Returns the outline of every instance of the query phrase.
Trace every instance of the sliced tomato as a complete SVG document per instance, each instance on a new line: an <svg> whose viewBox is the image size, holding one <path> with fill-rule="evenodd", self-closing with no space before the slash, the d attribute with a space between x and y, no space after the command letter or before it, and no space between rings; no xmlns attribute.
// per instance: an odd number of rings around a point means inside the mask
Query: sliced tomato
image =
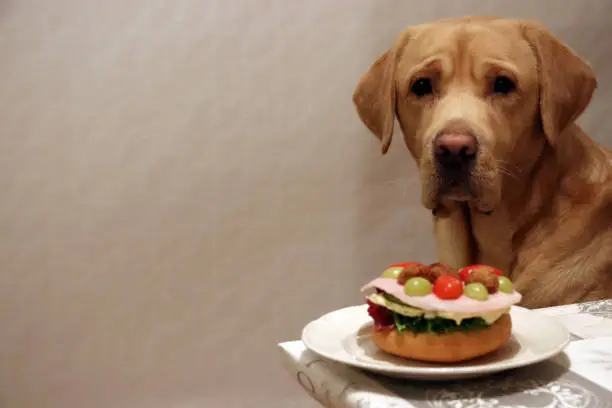
<svg viewBox="0 0 612 408"><path fill-rule="evenodd" d="M463 294L463 282L455 276L447 275L442 275L436 279L433 289L433 293L439 298L448 300L457 299Z"/></svg>
<svg viewBox="0 0 612 408"><path fill-rule="evenodd" d="M473 270L481 268L486 268L492 270L497 276L501 276L503 275L501 271L488 265L478 264L474 265L472 265L465 267L461 269L460 274L461 279L465 281L467 277Z"/></svg>

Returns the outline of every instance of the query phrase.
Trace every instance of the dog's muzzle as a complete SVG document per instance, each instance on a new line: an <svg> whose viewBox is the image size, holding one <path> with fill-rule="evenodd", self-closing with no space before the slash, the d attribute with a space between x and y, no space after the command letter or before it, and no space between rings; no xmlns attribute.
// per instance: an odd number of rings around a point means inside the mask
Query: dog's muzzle
<svg viewBox="0 0 612 408"><path fill-rule="evenodd" d="M478 142L475 136L471 132L463 131L445 130L436 135L433 142L434 161L439 178L439 193L447 198L462 201L468 198L471 194L470 178L477 159L478 149Z"/></svg>

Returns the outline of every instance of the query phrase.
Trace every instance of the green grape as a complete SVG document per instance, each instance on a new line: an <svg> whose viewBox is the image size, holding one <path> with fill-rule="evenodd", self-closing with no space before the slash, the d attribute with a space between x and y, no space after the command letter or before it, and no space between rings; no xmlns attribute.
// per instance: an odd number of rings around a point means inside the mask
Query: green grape
<svg viewBox="0 0 612 408"><path fill-rule="evenodd" d="M390 267L384 271L381 277L384 278L388 278L397 279L403 269L403 267Z"/></svg>
<svg viewBox="0 0 612 408"><path fill-rule="evenodd" d="M508 278L504 276L499 276L501 277L498 277L499 286L499 290L504 293L510 294L514 292L514 290L512 282Z"/></svg>
<svg viewBox="0 0 612 408"><path fill-rule="evenodd" d="M410 279L405 283L404 287L404 291L406 295L413 296L424 296L430 294L432 291L432 285L427 279L420 277L415 277Z"/></svg>
<svg viewBox="0 0 612 408"><path fill-rule="evenodd" d="M486 287L481 283L470 283L464 287L464 295L473 299L477 300L481 300L483 301L488 299L488 292Z"/></svg>

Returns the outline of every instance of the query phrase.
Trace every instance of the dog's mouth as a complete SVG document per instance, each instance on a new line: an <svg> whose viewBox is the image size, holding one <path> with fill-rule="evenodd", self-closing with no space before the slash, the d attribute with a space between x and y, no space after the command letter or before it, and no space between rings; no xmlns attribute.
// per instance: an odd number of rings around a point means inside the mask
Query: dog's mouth
<svg viewBox="0 0 612 408"><path fill-rule="evenodd" d="M483 213L490 213L496 207L500 200L501 190L498 172L494 169L487 169L487 166L476 165L472 168L457 172L449 172L434 166L430 166L426 169L421 169L422 181L422 197L423 205L430 210L434 210L444 203L452 202L461 203L466 203Z"/></svg>
<svg viewBox="0 0 612 408"><path fill-rule="evenodd" d="M434 178L436 179L434 187L436 202L446 201L463 202L467 202L475 198L473 184L471 175L469 174L459 176L442 174L438 173Z"/></svg>
<svg viewBox="0 0 612 408"><path fill-rule="evenodd" d="M473 198L473 196L470 192L465 190L461 188L451 189L444 193L440 194L440 199L459 202L466 202Z"/></svg>
<svg viewBox="0 0 612 408"><path fill-rule="evenodd" d="M467 201L473 197L472 176L470 171L450 172L438 169L437 171L438 175L437 188L439 197L446 200L457 201L462 202Z"/></svg>

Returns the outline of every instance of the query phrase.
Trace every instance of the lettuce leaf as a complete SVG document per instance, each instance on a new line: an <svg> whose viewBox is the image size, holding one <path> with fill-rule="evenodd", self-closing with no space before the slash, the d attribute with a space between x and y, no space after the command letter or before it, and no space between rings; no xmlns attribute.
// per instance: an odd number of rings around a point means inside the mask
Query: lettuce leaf
<svg viewBox="0 0 612 408"><path fill-rule="evenodd" d="M466 332L483 329L489 327L485 320L479 317L464 319L459 325L453 320L438 317L429 319L422 316L418 317L410 317L392 312L393 319L395 327L398 332L410 331L414 333L426 333L445 334L455 332Z"/></svg>

